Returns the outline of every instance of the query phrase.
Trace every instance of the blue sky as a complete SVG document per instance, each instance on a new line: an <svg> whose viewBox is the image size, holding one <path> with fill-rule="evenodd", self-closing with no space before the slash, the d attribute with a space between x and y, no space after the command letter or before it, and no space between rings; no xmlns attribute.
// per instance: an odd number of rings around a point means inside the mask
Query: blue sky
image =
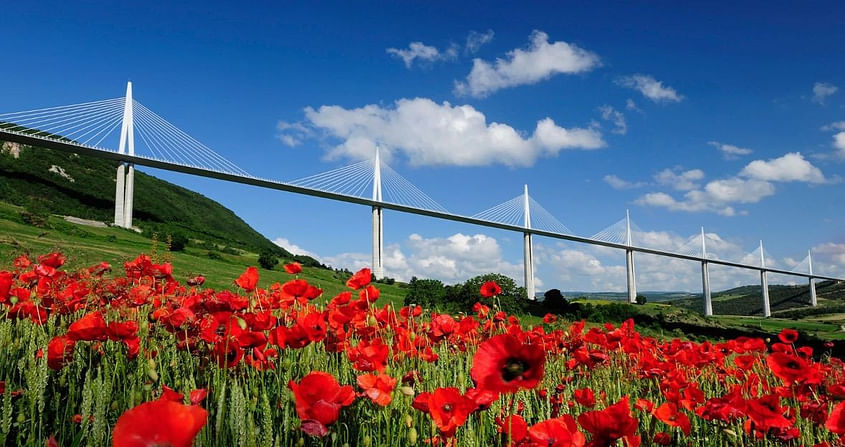
<svg viewBox="0 0 845 447"><path fill-rule="evenodd" d="M774 264L788 269L813 248L817 271L845 274L845 190L841 181L845 157L845 61L841 3L745 2L741 5L685 2L547 4L450 2L359 4L331 2L293 4L188 2L156 6L102 2L12 2L0 18L0 39L13 54L1 74L0 112L120 97L129 79L140 102L254 175L289 180L350 164L378 143L390 158L391 166L452 212L470 215L516 196L527 182L535 199L577 234L588 236L621 219L628 208L650 245L673 250L703 227L722 242L720 257L739 259L763 240ZM366 208L161 172L153 173L224 203L269 238L309 252L334 265L356 267L369 262L369 214ZM522 260L519 235L387 212L386 217L387 273L407 280L410 275L433 276L452 282L494 269L519 278ZM537 239L537 265L541 288L620 290L625 286L623 258L619 253ZM640 289L698 289L695 265L665 263L643 256L638 267ZM754 282L750 274L726 270L713 278L714 287Z"/></svg>

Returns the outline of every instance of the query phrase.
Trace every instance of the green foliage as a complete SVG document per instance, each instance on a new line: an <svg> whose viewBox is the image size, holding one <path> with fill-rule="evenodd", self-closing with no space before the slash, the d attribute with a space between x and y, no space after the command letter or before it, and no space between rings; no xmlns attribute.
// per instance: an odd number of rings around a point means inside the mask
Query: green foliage
<svg viewBox="0 0 845 447"><path fill-rule="evenodd" d="M646 296L641 294L637 294L635 300L637 305L643 305L647 303L647 298Z"/></svg>
<svg viewBox="0 0 845 447"><path fill-rule="evenodd" d="M465 282L454 285L444 286L439 280L413 278L409 284L405 301L406 305L415 304L436 310L440 312L457 313L472 313L472 306L477 302L483 302L488 305L496 304L499 309L511 314L521 315L525 313L528 304L525 298L525 288L517 287L515 281L503 275L491 273L474 277ZM502 293L494 300L483 298L480 293L481 285L488 281L496 281L502 289Z"/></svg>
<svg viewBox="0 0 845 447"><path fill-rule="evenodd" d="M188 238L182 233L177 233L170 235L170 250L179 252L183 251L188 244Z"/></svg>
<svg viewBox="0 0 845 447"><path fill-rule="evenodd" d="M569 304L559 289L550 289L544 293L544 297L543 306L546 311L547 312L555 314L561 314L565 313Z"/></svg>
<svg viewBox="0 0 845 447"><path fill-rule="evenodd" d="M275 255L273 252L265 250L261 252L258 258L258 262L261 267L268 270L272 270L279 263L279 259Z"/></svg>
<svg viewBox="0 0 845 447"><path fill-rule="evenodd" d="M419 279L416 277L412 277L408 285L408 290L403 304L407 306L412 304L432 309L436 306L444 302L445 294L445 287L441 281L434 279Z"/></svg>

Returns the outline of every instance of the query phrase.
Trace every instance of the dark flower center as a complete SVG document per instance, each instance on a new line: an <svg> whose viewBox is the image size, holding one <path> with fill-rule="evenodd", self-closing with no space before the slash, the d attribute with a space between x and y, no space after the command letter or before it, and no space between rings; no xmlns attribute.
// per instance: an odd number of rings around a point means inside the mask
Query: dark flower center
<svg viewBox="0 0 845 447"><path fill-rule="evenodd" d="M450 404L446 404L442 407L445 412L451 412L453 409L452 405Z"/></svg>
<svg viewBox="0 0 845 447"><path fill-rule="evenodd" d="M505 362L505 366L502 370L502 377L507 383L522 376L530 367L524 360L515 358L510 358Z"/></svg>

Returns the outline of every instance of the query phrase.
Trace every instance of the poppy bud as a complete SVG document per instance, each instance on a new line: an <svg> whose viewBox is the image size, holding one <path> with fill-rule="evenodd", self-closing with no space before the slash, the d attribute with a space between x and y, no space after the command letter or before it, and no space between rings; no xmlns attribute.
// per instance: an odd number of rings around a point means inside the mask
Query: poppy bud
<svg viewBox="0 0 845 447"><path fill-rule="evenodd" d="M417 440L418 435L416 429L412 427L409 429L408 436L408 440L410 444L415 444Z"/></svg>
<svg viewBox="0 0 845 447"><path fill-rule="evenodd" d="M371 447L372 445L372 438L368 435L366 435L363 439L362 445L365 447Z"/></svg>
<svg viewBox="0 0 845 447"><path fill-rule="evenodd" d="M157 382L159 378L158 373L153 369L149 370L148 370L147 374L150 379L154 382Z"/></svg>
<svg viewBox="0 0 845 447"><path fill-rule="evenodd" d="M405 425L410 428L413 424L413 418L409 415L406 414L405 417Z"/></svg>
<svg viewBox="0 0 845 447"><path fill-rule="evenodd" d="M235 321L236 319L237 325L241 328L239 329L246 330L247 328L247 324L245 320L237 316L235 316Z"/></svg>
<svg viewBox="0 0 845 447"><path fill-rule="evenodd" d="M413 388L409 386L401 386L400 388L399 386L399 391L403 394L407 396L414 396L415 392Z"/></svg>

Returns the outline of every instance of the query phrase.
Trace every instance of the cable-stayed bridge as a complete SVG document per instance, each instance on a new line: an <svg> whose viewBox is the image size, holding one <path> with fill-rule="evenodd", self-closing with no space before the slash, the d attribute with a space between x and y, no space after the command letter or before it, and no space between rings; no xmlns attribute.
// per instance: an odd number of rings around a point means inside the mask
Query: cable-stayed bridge
<svg viewBox="0 0 845 447"><path fill-rule="evenodd" d="M749 256L759 256L760 262L748 262L749 255L737 260L724 259L707 249L707 242L719 246L718 236L704 233L690 239L676 251L646 247L637 235L645 234L628 216L589 237L577 235L530 196L526 185L522 194L478 213L467 215L450 212L386 164L376 150L373 159L287 182L253 176L132 98L132 84L128 83L125 97L71 105L0 114L0 140L113 160L117 162L114 225L129 228L133 225L134 165L138 165L368 206L372 207L372 269L377 278L384 276L383 209L523 233L524 244L524 283L528 297L535 297L533 236L539 236L624 250L626 255L628 299L634 303L637 295L634 253L641 253L700 262L705 315L713 315L708 265L713 264L754 270L760 273L764 316L770 316L767 274L774 273L807 278L810 290L810 304L816 306L815 281L844 279L814 274L810 254L790 271L771 267L762 245ZM116 142L117 150L108 147Z"/></svg>

